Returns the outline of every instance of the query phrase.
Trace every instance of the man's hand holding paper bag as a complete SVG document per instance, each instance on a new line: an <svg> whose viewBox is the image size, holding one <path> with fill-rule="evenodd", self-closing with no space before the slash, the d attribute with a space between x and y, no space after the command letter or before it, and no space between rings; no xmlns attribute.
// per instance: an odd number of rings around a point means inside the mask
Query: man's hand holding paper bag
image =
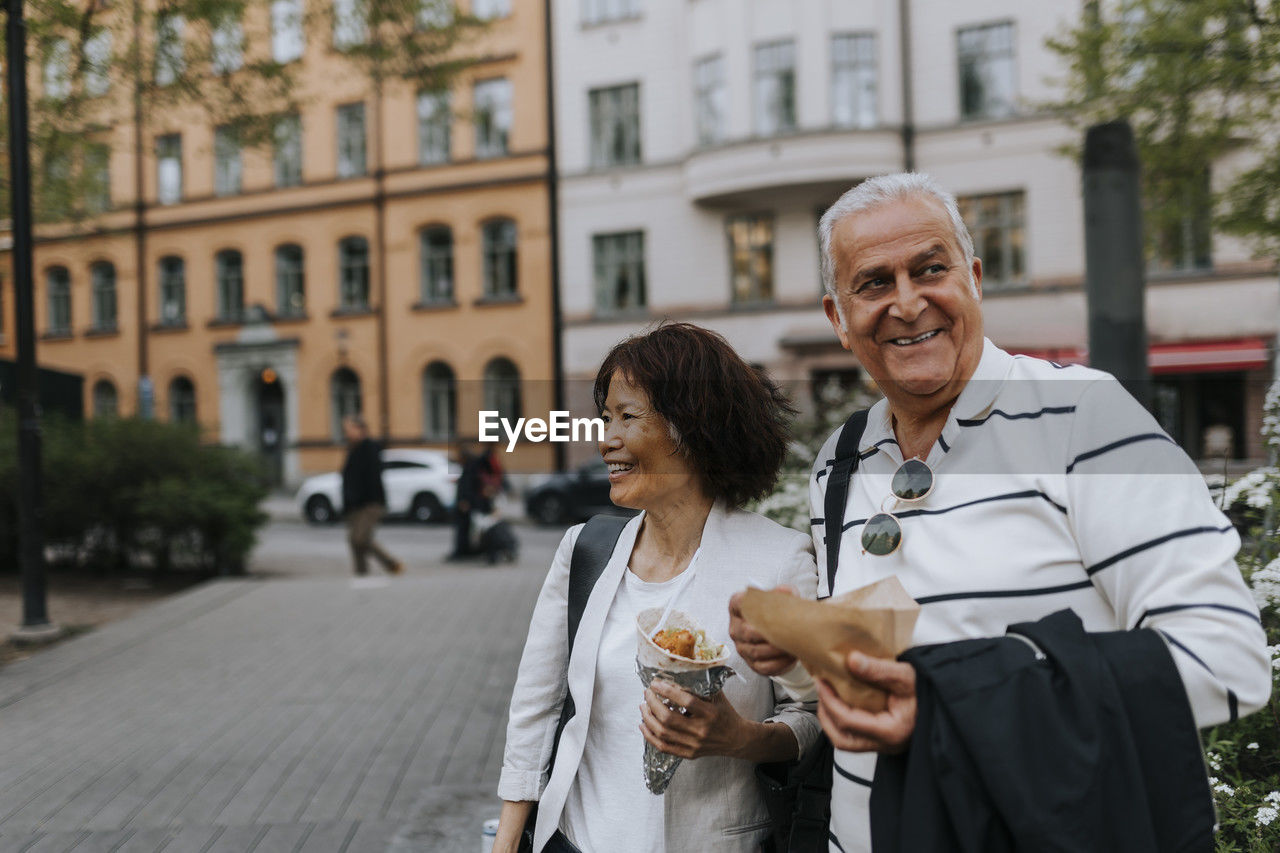
<svg viewBox="0 0 1280 853"><path fill-rule="evenodd" d="M747 590L732 597L730 633L744 659L761 674L778 675L788 670L796 658L818 682L819 719L836 748L849 751L897 752L905 747L915 723L915 672L910 666L893 659L909 646L919 608L894 577L820 602L800 599L783 591Z"/></svg>

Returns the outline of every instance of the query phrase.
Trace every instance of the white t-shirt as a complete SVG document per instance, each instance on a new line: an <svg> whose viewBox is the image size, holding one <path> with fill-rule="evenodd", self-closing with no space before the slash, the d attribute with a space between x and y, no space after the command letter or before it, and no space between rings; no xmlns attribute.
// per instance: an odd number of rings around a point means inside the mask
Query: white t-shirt
<svg viewBox="0 0 1280 853"><path fill-rule="evenodd" d="M649 792L645 785L642 761L644 742L640 729L644 688L635 670L637 639L635 620L638 612L651 607L665 607L684 575L659 583L644 582L628 569L608 612L601 639L594 684L594 697L581 763L567 797L559 829L585 853L664 853L664 799Z"/></svg>

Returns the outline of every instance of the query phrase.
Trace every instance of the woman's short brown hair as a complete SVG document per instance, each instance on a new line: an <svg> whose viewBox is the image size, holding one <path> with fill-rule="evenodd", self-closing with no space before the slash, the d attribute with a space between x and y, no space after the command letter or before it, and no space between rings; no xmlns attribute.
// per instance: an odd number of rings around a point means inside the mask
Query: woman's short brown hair
<svg viewBox="0 0 1280 853"><path fill-rule="evenodd" d="M593 389L596 406L603 410L612 377L619 374L646 393L654 409L674 428L678 451L689 459L713 498L722 498L734 509L771 492L788 448L790 419L796 412L782 391L762 370L745 363L721 335L689 323L668 322L618 343L607 355L597 373Z"/></svg>

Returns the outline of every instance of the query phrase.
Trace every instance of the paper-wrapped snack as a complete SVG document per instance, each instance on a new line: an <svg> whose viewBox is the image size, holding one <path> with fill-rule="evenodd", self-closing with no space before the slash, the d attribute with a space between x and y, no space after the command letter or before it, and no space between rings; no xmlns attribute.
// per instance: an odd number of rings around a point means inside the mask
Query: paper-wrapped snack
<svg viewBox="0 0 1280 853"><path fill-rule="evenodd" d="M826 680L846 704L872 711L885 710L888 697L883 691L855 679L846 666L848 652L858 651L873 657L894 658L909 646L920 608L894 576L875 583L822 601L805 600L784 592L748 589L742 598L741 611L746 620L773 645L795 656L813 677Z"/></svg>
<svg viewBox="0 0 1280 853"><path fill-rule="evenodd" d="M662 613L662 608L650 608L637 615L637 671L643 686L647 688L655 678L662 678L699 697L708 699L720 691L727 679L736 674L725 662L730 654L727 646L710 641L692 617L680 611L671 611L661 628L672 633L660 638L665 644L681 651L693 651L689 657L666 649L650 638ZM646 786L654 794L663 794L682 759L658 750L645 741L643 759ZM687 631L689 636L675 636Z"/></svg>

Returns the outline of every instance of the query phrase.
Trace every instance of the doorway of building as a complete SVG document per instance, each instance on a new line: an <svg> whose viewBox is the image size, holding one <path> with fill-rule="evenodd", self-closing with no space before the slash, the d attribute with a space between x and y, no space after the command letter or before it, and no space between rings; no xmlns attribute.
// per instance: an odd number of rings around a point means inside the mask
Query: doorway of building
<svg viewBox="0 0 1280 853"><path fill-rule="evenodd" d="M1246 452L1244 428L1245 384L1243 373L1201 373L1197 374L1168 374L1154 377L1154 409L1159 424L1195 459L1244 459Z"/></svg>
<svg viewBox="0 0 1280 853"><path fill-rule="evenodd" d="M256 380L255 398L257 413L257 450L262 459L264 472L271 486L277 488L283 485L285 440L286 430L283 386L276 372L269 367L261 370Z"/></svg>

